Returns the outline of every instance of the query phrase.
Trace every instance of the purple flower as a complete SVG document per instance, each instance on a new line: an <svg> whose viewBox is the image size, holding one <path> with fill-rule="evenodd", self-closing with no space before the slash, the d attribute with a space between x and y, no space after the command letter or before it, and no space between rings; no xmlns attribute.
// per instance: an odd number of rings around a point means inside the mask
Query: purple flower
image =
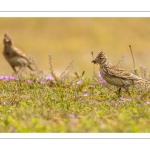
<svg viewBox="0 0 150 150"><path fill-rule="evenodd" d="M69 114L70 119L71 118L75 118L75 115L73 114Z"/></svg>
<svg viewBox="0 0 150 150"><path fill-rule="evenodd" d="M46 80L49 81L53 81L55 79L51 76L46 76Z"/></svg>
<svg viewBox="0 0 150 150"><path fill-rule="evenodd" d="M19 78L15 78L16 81L17 79L17 81L21 79Z"/></svg>
<svg viewBox="0 0 150 150"><path fill-rule="evenodd" d="M86 90L82 90L82 92L83 92L85 97L89 96L88 90L84 89Z"/></svg>
<svg viewBox="0 0 150 150"><path fill-rule="evenodd" d="M125 100L130 101L132 100L132 98L128 98Z"/></svg>
<svg viewBox="0 0 150 150"><path fill-rule="evenodd" d="M101 83L102 83L106 82L102 79L99 79L100 84Z"/></svg>
<svg viewBox="0 0 150 150"><path fill-rule="evenodd" d="M147 104L150 105L150 101L147 101Z"/></svg>
<svg viewBox="0 0 150 150"><path fill-rule="evenodd" d="M10 132L14 132L15 128L14 127L10 127Z"/></svg>
<svg viewBox="0 0 150 150"><path fill-rule="evenodd" d="M13 76L8 77L11 79L9 80L14 80L16 78Z"/></svg>
<svg viewBox="0 0 150 150"><path fill-rule="evenodd" d="M91 85L91 88L95 88L95 85Z"/></svg>
<svg viewBox="0 0 150 150"><path fill-rule="evenodd" d="M1 80L5 79L5 75L1 75L0 77L0 81Z"/></svg>
<svg viewBox="0 0 150 150"><path fill-rule="evenodd" d="M98 77L101 78L102 77L100 71L98 71Z"/></svg>
<svg viewBox="0 0 150 150"><path fill-rule="evenodd" d="M120 96L120 100L125 101L123 100L127 100L125 98L121 97Z"/></svg>
<svg viewBox="0 0 150 150"><path fill-rule="evenodd" d="M5 76L5 80L8 81L10 81L11 80L9 76Z"/></svg>
<svg viewBox="0 0 150 150"><path fill-rule="evenodd" d="M33 82L31 80L27 80L27 81L29 84Z"/></svg>
<svg viewBox="0 0 150 150"><path fill-rule="evenodd" d="M69 122L68 126L71 127L74 125L72 122Z"/></svg>
<svg viewBox="0 0 150 150"><path fill-rule="evenodd" d="M125 101L131 101L133 99L131 98L126 98L120 97L120 100Z"/></svg>
<svg viewBox="0 0 150 150"><path fill-rule="evenodd" d="M44 85L46 82L42 80L39 82Z"/></svg>
<svg viewBox="0 0 150 150"><path fill-rule="evenodd" d="M84 93L85 98L86 97L90 95L88 93Z"/></svg>
<svg viewBox="0 0 150 150"><path fill-rule="evenodd" d="M82 80L79 80L76 84L80 85L81 83L82 85Z"/></svg>
<svg viewBox="0 0 150 150"><path fill-rule="evenodd" d="M100 73L100 71L98 71L98 73L99 83L101 83L101 84L105 82L105 81L102 77Z"/></svg>
<svg viewBox="0 0 150 150"><path fill-rule="evenodd" d="M0 80L4 80L5 79L7 81L14 80L15 78L16 77L12 76L1 75L0 78Z"/></svg>

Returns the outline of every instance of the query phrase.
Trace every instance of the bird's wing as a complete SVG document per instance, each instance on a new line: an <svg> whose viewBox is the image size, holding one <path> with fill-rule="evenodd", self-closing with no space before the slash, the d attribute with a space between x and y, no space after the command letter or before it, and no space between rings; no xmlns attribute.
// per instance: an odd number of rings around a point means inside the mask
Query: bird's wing
<svg viewBox="0 0 150 150"><path fill-rule="evenodd" d="M28 59L26 55L21 51L17 48L16 47L12 47L11 49L13 57L14 56L18 56L23 58L27 60L28 62Z"/></svg>
<svg viewBox="0 0 150 150"><path fill-rule="evenodd" d="M139 77L121 68L119 68L115 66L112 66L107 68L108 72L108 74L110 74L112 76L118 77L119 78L132 80L136 80L143 79Z"/></svg>

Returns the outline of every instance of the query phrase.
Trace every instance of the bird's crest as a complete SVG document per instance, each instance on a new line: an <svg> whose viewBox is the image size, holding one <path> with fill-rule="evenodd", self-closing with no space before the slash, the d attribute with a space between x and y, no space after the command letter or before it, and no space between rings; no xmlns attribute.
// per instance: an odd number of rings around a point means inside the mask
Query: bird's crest
<svg viewBox="0 0 150 150"><path fill-rule="evenodd" d="M102 51L98 54L97 58L102 58L106 57L106 54Z"/></svg>

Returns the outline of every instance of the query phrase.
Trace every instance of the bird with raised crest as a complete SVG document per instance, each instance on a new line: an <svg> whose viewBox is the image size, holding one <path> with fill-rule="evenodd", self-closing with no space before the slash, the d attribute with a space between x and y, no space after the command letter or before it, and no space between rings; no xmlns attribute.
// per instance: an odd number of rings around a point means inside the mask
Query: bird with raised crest
<svg viewBox="0 0 150 150"><path fill-rule="evenodd" d="M120 95L121 89L121 88L125 88L126 91L128 91L128 87L135 84L142 83L146 83L150 84L150 82L147 80L141 78L123 69L113 65L110 63L106 55L102 50L98 55L92 62L95 64L99 64L100 66L100 72L104 80L108 83L117 87L118 87L118 91Z"/></svg>

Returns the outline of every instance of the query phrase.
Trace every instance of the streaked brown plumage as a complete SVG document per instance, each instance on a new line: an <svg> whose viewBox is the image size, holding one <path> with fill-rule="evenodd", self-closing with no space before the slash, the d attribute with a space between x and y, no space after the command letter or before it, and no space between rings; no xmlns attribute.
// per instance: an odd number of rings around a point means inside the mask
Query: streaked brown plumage
<svg viewBox="0 0 150 150"><path fill-rule="evenodd" d="M11 66L14 71L17 72L15 67L19 67L21 68L26 66L32 70L34 70L31 66L31 62L29 62L29 61L25 54L13 45L12 41L10 37L6 32L4 35L3 41L4 45L3 54L5 58Z"/></svg>
<svg viewBox="0 0 150 150"><path fill-rule="evenodd" d="M115 86L119 87L119 93L121 92L121 88L126 88L124 89L128 90L128 87L135 84L139 83L143 82L141 83L146 83L150 84L150 82L147 80L141 78L123 69L113 65L109 62L107 57L103 51L101 51L95 59L95 60L91 61L95 64L99 64L100 66L100 72L104 80L110 84L114 85Z"/></svg>

